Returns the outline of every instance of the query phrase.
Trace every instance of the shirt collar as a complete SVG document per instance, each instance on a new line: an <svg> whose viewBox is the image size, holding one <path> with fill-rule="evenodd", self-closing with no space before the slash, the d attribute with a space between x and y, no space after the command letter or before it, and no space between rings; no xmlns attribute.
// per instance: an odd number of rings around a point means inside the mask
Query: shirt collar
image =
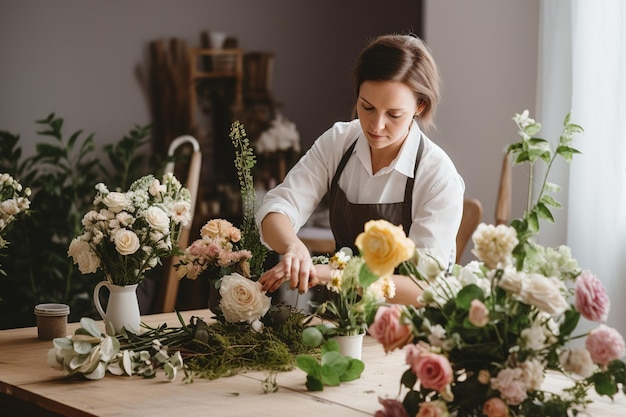
<svg viewBox="0 0 626 417"><path fill-rule="evenodd" d="M384 174L394 170L411 179L414 175L414 169L416 161L417 153L422 133L417 123L413 121L407 138L402 146L398 155L389 166L381 170L380 173ZM357 142L355 149L356 154L370 175L372 174L371 165L371 156L369 146L365 137L361 134Z"/></svg>

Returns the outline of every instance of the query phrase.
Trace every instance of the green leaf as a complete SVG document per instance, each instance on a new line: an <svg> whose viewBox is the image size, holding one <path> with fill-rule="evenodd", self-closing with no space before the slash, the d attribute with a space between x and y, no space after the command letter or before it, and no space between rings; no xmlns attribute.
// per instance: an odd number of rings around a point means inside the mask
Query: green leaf
<svg viewBox="0 0 626 417"><path fill-rule="evenodd" d="M329 365L322 365L320 375L321 373L321 380L323 384L330 386L336 386L340 385L341 379L340 381L339 375L335 368Z"/></svg>
<svg viewBox="0 0 626 417"><path fill-rule="evenodd" d="M570 335L574 331L578 324L580 317L580 313L574 309L570 309L565 312L564 319L559 328L559 334L562 336Z"/></svg>
<svg viewBox="0 0 626 417"><path fill-rule="evenodd" d="M403 374L401 378L401 384L410 389L415 385L417 381L417 377L409 367Z"/></svg>
<svg viewBox="0 0 626 417"><path fill-rule="evenodd" d="M332 367L336 372L339 375L343 374L349 367L349 361L348 357L344 356L339 352L333 352L328 352L322 355L321 360L322 368L326 366Z"/></svg>
<svg viewBox="0 0 626 417"><path fill-rule="evenodd" d="M462 288L459 292L456 298L456 304L458 308L465 310L469 310L472 301L475 299L482 301L484 300L484 295L483 291L478 286L474 284L470 284Z"/></svg>
<svg viewBox="0 0 626 417"><path fill-rule="evenodd" d="M617 393L618 389L617 385L615 381L610 374L606 373L595 373L592 377L596 392L601 395L605 395L611 397Z"/></svg>
<svg viewBox="0 0 626 417"><path fill-rule="evenodd" d="M556 208L562 208L562 205L551 196L547 194L542 195L542 196L539 201L545 205L549 205Z"/></svg>
<svg viewBox="0 0 626 417"><path fill-rule="evenodd" d="M84 317L80 319L80 321L81 327L85 330L91 335L95 337L101 337L102 333L96 322L92 319L88 317Z"/></svg>
<svg viewBox="0 0 626 417"><path fill-rule="evenodd" d="M566 146L559 146L556 151L557 154L564 158L565 161L570 162L571 162L572 159L574 154L580 154L581 152L573 148Z"/></svg>
<svg viewBox="0 0 626 417"><path fill-rule="evenodd" d="M328 352L339 352L339 345L337 341L333 339L328 339L321 347L321 354L323 355Z"/></svg>
<svg viewBox="0 0 626 417"><path fill-rule="evenodd" d="M361 375L365 368L364 362L358 359L352 358L349 361L349 365L347 370L343 373L340 376L341 381L344 382L350 381L358 379Z"/></svg>
<svg viewBox="0 0 626 417"><path fill-rule="evenodd" d="M295 363L298 368L302 370L306 373L315 377L319 378L320 376L321 366L316 359L309 355L297 355L295 361Z"/></svg>
<svg viewBox="0 0 626 417"><path fill-rule="evenodd" d="M363 263L359 271L359 285L364 289L368 288L372 283L376 282L379 278L379 276L373 273L365 263Z"/></svg>
<svg viewBox="0 0 626 417"><path fill-rule="evenodd" d="M324 336L322 332L315 326L311 326L304 329L302 333L302 340L307 346L316 347L320 346L324 341Z"/></svg>
<svg viewBox="0 0 626 417"><path fill-rule="evenodd" d="M539 230L539 222L537 214L535 211L530 211L532 212L528 214L528 231L532 233L532 234L536 234Z"/></svg>
<svg viewBox="0 0 626 417"><path fill-rule="evenodd" d="M536 211L539 217L548 220L553 223L555 221L553 216L551 212L546 205L540 202L536 204Z"/></svg>
<svg viewBox="0 0 626 417"><path fill-rule="evenodd" d="M310 391L322 391L325 389L321 380L310 375L308 375L306 379L306 388Z"/></svg>

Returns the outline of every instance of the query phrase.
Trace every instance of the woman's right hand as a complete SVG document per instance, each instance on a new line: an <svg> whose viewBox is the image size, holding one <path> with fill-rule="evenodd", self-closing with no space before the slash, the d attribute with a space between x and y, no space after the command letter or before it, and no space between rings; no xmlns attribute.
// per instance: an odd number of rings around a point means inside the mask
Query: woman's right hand
<svg viewBox="0 0 626 417"><path fill-rule="evenodd" d="M259 280L263 290L270 292L276 291L285 281L289 281L291 290L297 288L300 293L304 293L311 287L318 284L317 273L312 261L310 253L307 247L298 238L295 241L287 245L286 250L282 255L278 264L263 274Z"/></svg>

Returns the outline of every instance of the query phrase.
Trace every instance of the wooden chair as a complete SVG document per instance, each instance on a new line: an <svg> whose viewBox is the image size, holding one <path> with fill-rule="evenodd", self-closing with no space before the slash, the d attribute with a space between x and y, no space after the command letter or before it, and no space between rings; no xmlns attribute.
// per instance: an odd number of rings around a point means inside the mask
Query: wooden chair
<svg viewBox="0 0 626 417"><path fill-rule="evenodd" d="M512 182L511 161L511 156L505 151L502 162L501 173L497 198L495 212L495 225L505 224L509 224L511 217Z"/></svg>
<svg viewBox="0 0 626 417"><path fill-rule="evenodd" d="M463 213L456 239L456 263L458 264L460 261L466 246L477 227L480 223L482 218L483 209L480 201L474 198L465 198L463 208Z"/></svg>
<svg viewBox="0 0 626 417"><path fill-rule="evenodd" d="M181 230L178 245L181 249L185 249L188 245L195 210L200 178L202 155L198 141L193 137L188 135L184 135L173 140L169 147L168 156L173 156L179 147L186 144L191 144L192 148L192 153L189 161L188 170L186 181L186 186L189 190L191 195L191 201L192 215L188 224ZM176 304L178 292L179 282L174 266L178 261L178 257L174 256L164 263L164 274L163 283L161 287L158 301L161 307L157 309L163 312L170 312L174 311ZM174 162L170 162L166 165L165 172L174 172Z"/></svg>

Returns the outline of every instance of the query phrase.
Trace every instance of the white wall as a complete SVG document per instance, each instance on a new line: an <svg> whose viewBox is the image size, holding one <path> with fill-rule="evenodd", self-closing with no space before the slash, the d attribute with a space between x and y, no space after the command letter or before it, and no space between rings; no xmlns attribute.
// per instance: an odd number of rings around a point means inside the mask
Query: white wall
<svg viewBox="0 0 626 417"><path fill-rule="evenodd" d="M514 0L510 1L492 0L425 0L425 37L440 68L444 83L443 99L436 120L438 131L429 135L451 155L466 183L466 195L481 200L484 210L483 222L493 223L502 156L504 148L519 139L512 116L528 108L534 115L537 57L539 0ZM526 176L525 166L515 166L513 170L514 209L512 215L516 218L522 214L525 206ZM463 257L467 260L472 244Z"/></svg>

